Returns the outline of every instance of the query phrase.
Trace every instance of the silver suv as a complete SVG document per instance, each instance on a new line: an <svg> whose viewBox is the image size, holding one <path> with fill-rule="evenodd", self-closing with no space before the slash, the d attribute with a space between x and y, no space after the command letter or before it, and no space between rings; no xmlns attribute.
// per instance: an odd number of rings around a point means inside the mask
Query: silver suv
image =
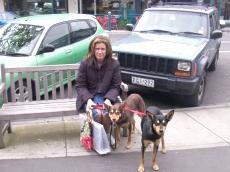
<svg viewBox="0 0 230 172"><path fill-rule="evenodd" d="M125 83L142 86L143 87L149 87L154 90L166 92L179 95L184 98L186 105L191 106L197 106L201 104L205 92L206 78L206 72L215 70L219 56L219 50L221 42L222 32L220 29L218 14L217 9L214 7L199 5L159 5L146 9L134 28L131 25L127 28L133 32L127 37L113 44L114 55L116 55L120 63L122 72L122 79Z"/></svg>

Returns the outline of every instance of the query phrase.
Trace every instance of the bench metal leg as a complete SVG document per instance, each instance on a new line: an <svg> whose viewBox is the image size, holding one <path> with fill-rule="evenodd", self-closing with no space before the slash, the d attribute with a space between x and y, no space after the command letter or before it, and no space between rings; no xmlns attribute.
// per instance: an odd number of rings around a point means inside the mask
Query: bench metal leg
<svg viewBox="0 0 230 172"><path fill-rule="evenodd" d="M8 121L8 128L7 129L8 133L12 133L11 121Z"/></svg>
<svg viewBox="0 0 230 172"><path fill-rule="evenodd" d="M4 121L0 121L0 148L4 148L5 147L4 140Z"/></svg>

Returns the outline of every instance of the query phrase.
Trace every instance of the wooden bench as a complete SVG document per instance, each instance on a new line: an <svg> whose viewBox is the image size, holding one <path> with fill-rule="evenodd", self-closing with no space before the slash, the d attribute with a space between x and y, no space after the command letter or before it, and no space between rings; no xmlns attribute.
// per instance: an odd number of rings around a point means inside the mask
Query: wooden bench
<svg viewBox="0 0 230 172"><path fill-rule="evenodd" d="M52 65L31 67L27 67L7 68L2 63L1 68L1 72L2 82L0 86L0 93L3 98L3 104L0 110L0 148L5 147L4 142L4 134L7 130L9 134L12 132L11 125L10 121L17 120L39 118L43 118L63 116L76 115L76 93L73 87L74 87L73 80L76 78L77 72L79 68L79 64ZM126 97L128 89L126 84L122 84L121 87L123 97Z"/></svg>

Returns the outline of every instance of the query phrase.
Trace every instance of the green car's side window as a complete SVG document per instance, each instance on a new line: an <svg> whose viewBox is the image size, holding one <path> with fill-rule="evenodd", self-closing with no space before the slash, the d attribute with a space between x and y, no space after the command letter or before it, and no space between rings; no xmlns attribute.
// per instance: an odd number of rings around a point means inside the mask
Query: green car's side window
<svg viewBox="0 0 230 172"><path fill-rule="evenodd" d="M68 24L66 23L61 23L63 24L59 24L54 26L50 29L46 35L42 44L44 46L48 44L50 44L54 46L56 48L54 49L59 48L70 44L70 40Z"/></svg>
<svg viewBox="0 0 230 172"><path fill-rule="evenodd" d="M94 34L93 29L89 24L87 21L88 20L81 20L79 21L74 21L70 23L71 29L71 43L75 43L76 42L84 39Z"/></svg>
<svg viewBox="0 0 230 172"><path fill-rule="evenodd" d="M97 25L95 21L91 20L89 20L89 23L91 27L91 29L93 33L94 34L97 30Z"/></svg>

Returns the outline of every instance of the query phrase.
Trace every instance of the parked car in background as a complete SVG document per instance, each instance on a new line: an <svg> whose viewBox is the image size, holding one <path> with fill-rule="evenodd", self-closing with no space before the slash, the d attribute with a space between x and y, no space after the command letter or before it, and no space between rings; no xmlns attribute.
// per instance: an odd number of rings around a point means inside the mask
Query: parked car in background
<svg viewBox="0 0 230 172"><path fill-rule="evenodd" d="M201 104L205 92L206 78L207 71L214 71L216 68L219 55L219 50L221 42L222 33L220 29L218 13L216 8L204 5L186 5L169 3L171 4L164 3L166 4L153 6L152 8L146 9L134 28L131 24L127 25L127 28L133 32L127 37L113 44L114 57L118 58L121 66L122 74L122 79L125 83L152 88L153 90L171 93L181 96L184 100L185 104L189 106L197 106Z"/></svg>
<svg viewBox="0 0 230 172"><path fill-rule="evenodd" d="M68 64L72 64L80 62L87 54L90 41L97 35L107 35L93 15L81 14L72 14L59 14L39 15L19 18L10 22L0 30L0 64L4 64L8 66L16 67L21 66L34 66L45 65ZM19 94L17 81L15 81L17 95ZM24 83L26 93L28 84ZM32 85L33 83L33 77L32 79Z"/></svg>
<svg viewBox="0 0 230 172"><path fill-rule="evenodd" d="M0 12L0 27L1 27L7 23L8 23L8 21L18 18L19 16L12 12L4 11L6 12Z"/></svg>

